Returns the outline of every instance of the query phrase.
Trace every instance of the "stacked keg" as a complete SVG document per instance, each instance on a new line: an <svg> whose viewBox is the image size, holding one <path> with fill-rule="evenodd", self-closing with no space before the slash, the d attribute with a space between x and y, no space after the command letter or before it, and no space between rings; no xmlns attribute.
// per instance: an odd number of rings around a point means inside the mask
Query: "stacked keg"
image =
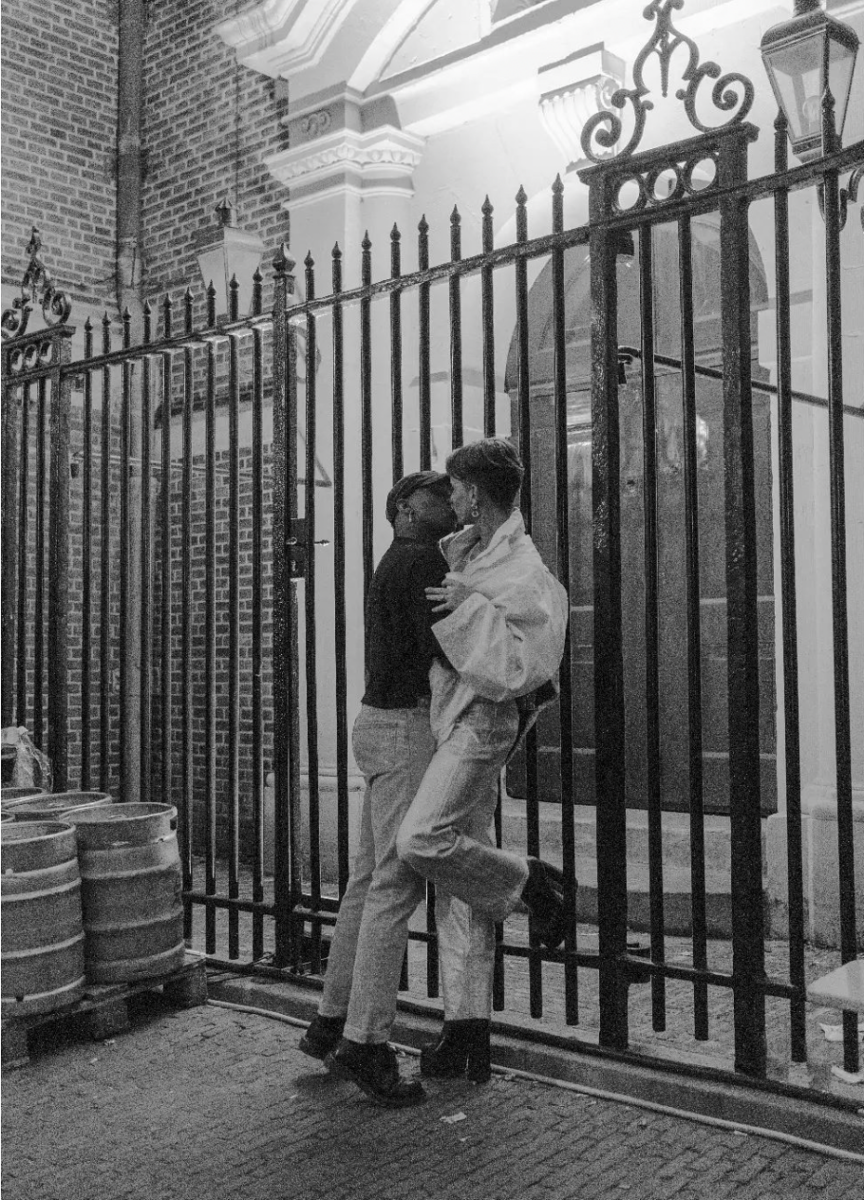
<svg viewBox="0 0 864 1200"><path fill-rule="evenodd" d="M0 826L0 861L2 868L2 1017L42 1014L72 1004L82 996L85 982L81 887L74 827L59 821L16 822Z"/></svg>
<svg viewBox="0 0 864 1200"><path fill-rule="evenodd" d="M3 1017L48 1012L79 1000L85 983L125 982L168 975L184 962L182 879L176 830L177 814L172 805L115 803L109 795L89 791L49 795L37 794L5 801L2 827L2 1005Z"/></svg>

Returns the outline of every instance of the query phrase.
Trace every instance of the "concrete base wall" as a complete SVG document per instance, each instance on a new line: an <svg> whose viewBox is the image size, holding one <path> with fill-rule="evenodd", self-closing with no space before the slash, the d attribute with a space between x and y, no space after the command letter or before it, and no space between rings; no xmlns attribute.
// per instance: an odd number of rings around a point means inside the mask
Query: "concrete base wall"
<svg viewBox="0 0 864 1200"><path fill-rule="evenodd" d="M804 796L802 820L802 851L805 927L805 937L813 946L838 947L840 942L838 850L838 832L835 800L831 798L815 798ZM786 814L781 813L768 818L766 833L766 891L769 935L775 937L788 937L788 879ZM864 800L853 800L855 903L858 950L864 949Z"/></svg>
<svg viewBox="0 0 864 1200"><path fill-rule="evenodd" d="M839 901L836 805L831 799L809 799L802 824L805 930L806 941L821 947L839 947ZM663 813L665 923L667 935L687 936L690 932L690 854L689 817L682 813ZM710 816L705 818L705 849L708 931L712 937L731 937L731 879L729 818ZM767 937L788 938L788 905L786 815L780 812L762 823ZM648 929L647 814L639 809L628 812L628 922L634 930ZM574 821L580 920L593 923L597 921L596 826L593 806L575 806ZM337 884L337 793L335 773L319 775L319 818L322 883L333 886ZM856 921L859 949L864 949L864 801L853 802ZM552 862L561 863L561 810L559 804L540 803L540 855ZM503 844L519 854L526 851L525 803L505 796L502 817ZM348 817L350 862L356 853L364 786L362 776L349 775ZM273 872L274 793L272 773L265 789L265 872ZM309 868L309 822L308 775L301 776L301 820L304 870Z"/></svg>

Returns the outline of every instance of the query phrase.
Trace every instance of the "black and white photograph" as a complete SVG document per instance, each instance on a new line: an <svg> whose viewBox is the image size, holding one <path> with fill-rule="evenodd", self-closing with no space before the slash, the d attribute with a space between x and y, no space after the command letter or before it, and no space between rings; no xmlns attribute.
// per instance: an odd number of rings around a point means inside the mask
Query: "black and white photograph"
<svg viewBox="0 0 864 1200"><path fill-rule="evenodd" d="M0 0L2 96L2 441L0 581L2 1196L15 1200L862 1200L864 1170L864 0Z"/></svg>

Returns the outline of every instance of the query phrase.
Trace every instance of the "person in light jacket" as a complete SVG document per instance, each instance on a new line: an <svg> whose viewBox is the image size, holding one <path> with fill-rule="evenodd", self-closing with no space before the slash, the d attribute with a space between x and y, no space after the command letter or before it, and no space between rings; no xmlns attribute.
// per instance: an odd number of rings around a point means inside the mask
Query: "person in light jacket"
<svg viewBox="0 0 864 1200"><path fill-rule="evenodd" d="M443 1034L421 1056L421 1074L436 1077L466 1076L478 1083L489 1079L489 1027L495 947L494 925L515 910L528 911L535 934L550 948L562 943L566 924L562 873L544 862L496 848L490 836L501 771L523 733L536 717L538 702L558 694L555 678L563 652L569 606L565 590L543 563L515 505L525 470L511 442L491 437L459 448L447 460L453 509L464 528L439 543L450 569L441 585L425 589L434 612L445 614L431 628L444 654L431 666L431 725L437 749L398 831L397 852L401 860L436 885L436 908L445 1014Z"/></svg>

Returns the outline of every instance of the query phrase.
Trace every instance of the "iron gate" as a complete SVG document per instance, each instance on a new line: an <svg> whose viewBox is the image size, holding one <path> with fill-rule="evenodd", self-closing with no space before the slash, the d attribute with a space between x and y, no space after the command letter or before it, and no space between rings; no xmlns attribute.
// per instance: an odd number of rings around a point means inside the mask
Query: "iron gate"
<svg viewBox="0 0 864 1200"><path fill-rule="evenodd" d="M776 173L747 181L751 85L735 75L716 83L714 101L733 116L721 130L708 130L695 114L698 85L720 71L692 64L684 102L698 136L672 146L636 154L646 115L641 69L648 54L670 55L659 24L618 107L634 106L634 134L624 151L582 172L591 199L588 224L565 229L561 179L552 186L552 234L530 239L526 193L517 195L515 243L494 249L492 205L482 206L482 250L463 258L460 213L450 216L450 261L429 266L429 225L419 223L416 270L403 274L401 233L392 229L389 277L373 283L371 242L363 240L360 285L344 289L342 251L332 250L330 293L320 296L312 257L304 262L305 300L297 302L293 264L283 247L273 264L271 304L256 273L251 316L239 319L234 286L228 324L217 324L211 288L196 324L196 299L187 291L178 330L171 296L146 316L142 344L132 346L128 313L118 348L107 316L98 352L88 324L83 357L71 362L69 314L53 289L43 290L48 329L25 333L28 293L4 321L3 374L4 486L3 723L28 725L53 758L57 786L99 787L179 807L188 937L203 909L205 951L231 962L319 972L349 868L351 653L358 612L377 557L376 517L389 486L408 469L429 468L439 436L432 420L436 354L449 367L449 447L466 437L463 349L469 319L480 330L482 434L501 433L495 316L505 293L513 309L515 435L527 467L521 507L536 535L538 481L553 478L554 514L545 551L563 580L573 578L565 282L568 254L590 253L594 761L599 939L596 951L578 943L575 919L563 950L551 952L500 929L494 1006L505 1008L507 964L526 962L532 1017L544 1011L544 964L563 974L565 1021L576 1025L585 970L599 975L599 1042L610 1050L628 1047L628 984L650 975L654 1029L664 1029L666 983L683 981L692 988L695 1037L709 1037L708 987L732 991L736 1069L758 1079L766 1076L765 1000L780 997L791 1010L791 1060L806 1058L792 424L793 401L824 408L829 429L841 959L856 955L843 424L863 414L843 398L839 264L841 231L864 169L862 143L789 171L783 123L776 124ZM658 621L658 368L671 370L680 384L686 533L687 746L692 888L692 952L689 964L668 961L665 946ZM733 931L731 969L710 968L705 903L698 400L702 380L721 382ZM759 630L752 398L771 396L777 424L789 909L788 978L766 975L760 812ZM641 382L645 696L650 894L650 960L629 953L621 539L621 386L630 370ZM817 188L824 219L827 291L828 399L791 389L789 196ZM561 844L569 905L577 913L573 808L581 802L570 752L581 687L567 643L557 717L532 733L525 748L525 851L540 851L541 750L557 745ZM773 207L776 253L777 385L752 378L747 234L749 209L761 201ZM532 451L529 269L551 266L554 382L552 462ZM704 213L719 213L721 368L697 360L694 337L692 225ZM679 255L680 353L669 356L655 345L654 230L672 227ZM319 719L333 717L336 867L332 890L324 877ZM617 261L630 243L639 267L640 345L618 345ZM411 932L423 952L428 995L438 994L433 907L427 904L426 928ZM583 143L589 156L621 134L611 112L589 122ZM382 344L389 363L389 414L374 399ZM404 346L412 340L418 399L406 402ZM845 1068L857 1070L857 1027L845 1015ZM318 628L326 615L334 639L325 665ZM272 797L273 865L268 873L268 798Z"/></svg>

